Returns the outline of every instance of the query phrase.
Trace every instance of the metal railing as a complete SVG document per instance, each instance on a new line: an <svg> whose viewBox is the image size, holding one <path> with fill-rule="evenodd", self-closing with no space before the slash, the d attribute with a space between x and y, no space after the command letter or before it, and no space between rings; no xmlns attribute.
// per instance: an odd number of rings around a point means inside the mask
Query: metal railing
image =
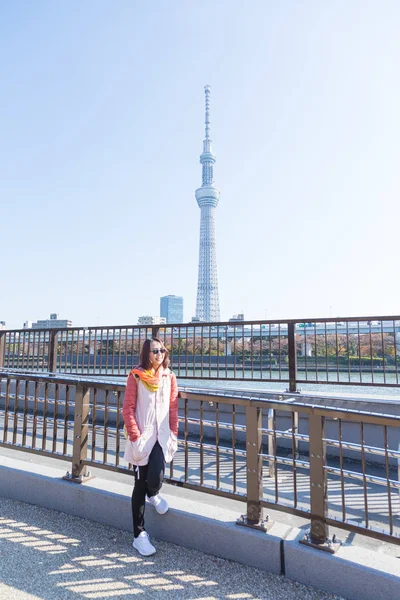
<svg viewBox="0 0 400 600"><path fill-rule="evenodd" d="M179 378L221 380L287 382L289 391L295 391L298 384L308 383L374 386L399 386L399 366L400 316L337 318L336 319L319 319L202 323L151 326L112 326L40 330L0 330L0 368L72 374L124 376L138 361L142 342L149 337L160 337L169 350L172 367Z"/></svg>
<svg viewBox="0 0 400 600"><path fill-rule="evenodd" d="M243 501L248 508L240 523L264 528L263 511L270 508L304 517L311 523L306 542L331 551L333 547L328 528L332 525L400 544L399 460L400 417L395 416L316 406L317 399L301 395L266 393L256 396L248 392L228 392L186 388L180 390L179 409L180 430L178 451L167 472L167 480L172 484ZM87 469L93 466L128 474L129 466L120 464L125 441L121 416L124 388L123 383L87 380L79 378L2 372L0 376L0 447L9 448L48 455L71 463L68 480L84 482Z"/></svg>

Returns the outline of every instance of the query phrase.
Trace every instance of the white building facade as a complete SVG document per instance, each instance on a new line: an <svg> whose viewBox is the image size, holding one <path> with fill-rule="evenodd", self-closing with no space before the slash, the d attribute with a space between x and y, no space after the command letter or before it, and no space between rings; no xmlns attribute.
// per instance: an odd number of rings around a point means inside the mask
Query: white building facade
<svg viewBox="0 0 400 600"><path fill-rule="evenodd" d="M144 315L146 316L139 316L138 319L138 325L155 325L166 324L166 319L165 317L155 316L150 316Z"/></svg>

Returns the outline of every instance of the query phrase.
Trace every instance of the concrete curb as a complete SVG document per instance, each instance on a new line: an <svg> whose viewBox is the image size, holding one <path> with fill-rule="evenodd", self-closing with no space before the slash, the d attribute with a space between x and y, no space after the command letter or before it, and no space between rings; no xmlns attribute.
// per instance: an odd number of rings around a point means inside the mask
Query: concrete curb
<svg viewBox="0 0 400 600"><path fill-rule="evenodd" d="M293 580L325 590L352 600L394 600L399 597L400 583L400 562L398 558L377 553L357 547L344 546L334 555L302 545L297 540L285 542L285 562L286 576Z"/></svg>
<svg viewBox="0 0 400 600"><path fill-rule="evenodd" d="M316 587L327 592L341 595L350 600L392 600L397 597L400 586L400 559L355 546L343 546L335 556L297 543L305 532L295 527L277 522L273 523L268 534L235 525L237 512L212 504L212 496L208 497L209 503L199 502L173 494L168 494L168 486L164 485L163 492L170 505L170 511L164 516L159 516L151 506L146 507L146 527L151 535L158 539L234 561L275 574L283 573L290 579ZM130 500L132 485L97 478L80 485L61 480L65 472L60 469L0 456L0 496L33 504L111 526L126 531L132 531Z"/></svg>

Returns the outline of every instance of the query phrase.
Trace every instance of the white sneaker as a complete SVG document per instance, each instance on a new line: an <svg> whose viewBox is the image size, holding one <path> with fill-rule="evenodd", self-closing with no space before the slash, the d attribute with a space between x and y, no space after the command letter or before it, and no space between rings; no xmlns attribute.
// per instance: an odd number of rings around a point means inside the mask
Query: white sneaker
<svg viewBox="0 0 400 600"><path fill-rule="evenodd" d="M150 542L149 537L146 531L144 531L139 534L139 536L134 539L132 546L143 556L148 556L152 555L156 553L156 549Z"/></svg>
<svg viewBox="0 0 400 600"><path fill-rule="evenodd" d="M158 494L156 495L151 497L147 497L148 502L154 506L158 514L164 514L168 511L169 507L167 501Z"/></svg>

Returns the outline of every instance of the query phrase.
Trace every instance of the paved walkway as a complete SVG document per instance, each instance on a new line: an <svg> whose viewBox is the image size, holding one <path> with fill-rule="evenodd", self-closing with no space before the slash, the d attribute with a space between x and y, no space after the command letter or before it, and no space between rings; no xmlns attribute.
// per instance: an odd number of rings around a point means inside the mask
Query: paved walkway
<svg viewBox="0 0 400 600"><path fill-rule="evenodd" d="M132 537L129 533L36 506L0 498L0 597L9 600L55 600L87 598L141 598L146 599L223 600L342 600L337 596L322 592L287 579L236 563L156 540L157 554L146 559L139 556L131 547Z"/></svg>

